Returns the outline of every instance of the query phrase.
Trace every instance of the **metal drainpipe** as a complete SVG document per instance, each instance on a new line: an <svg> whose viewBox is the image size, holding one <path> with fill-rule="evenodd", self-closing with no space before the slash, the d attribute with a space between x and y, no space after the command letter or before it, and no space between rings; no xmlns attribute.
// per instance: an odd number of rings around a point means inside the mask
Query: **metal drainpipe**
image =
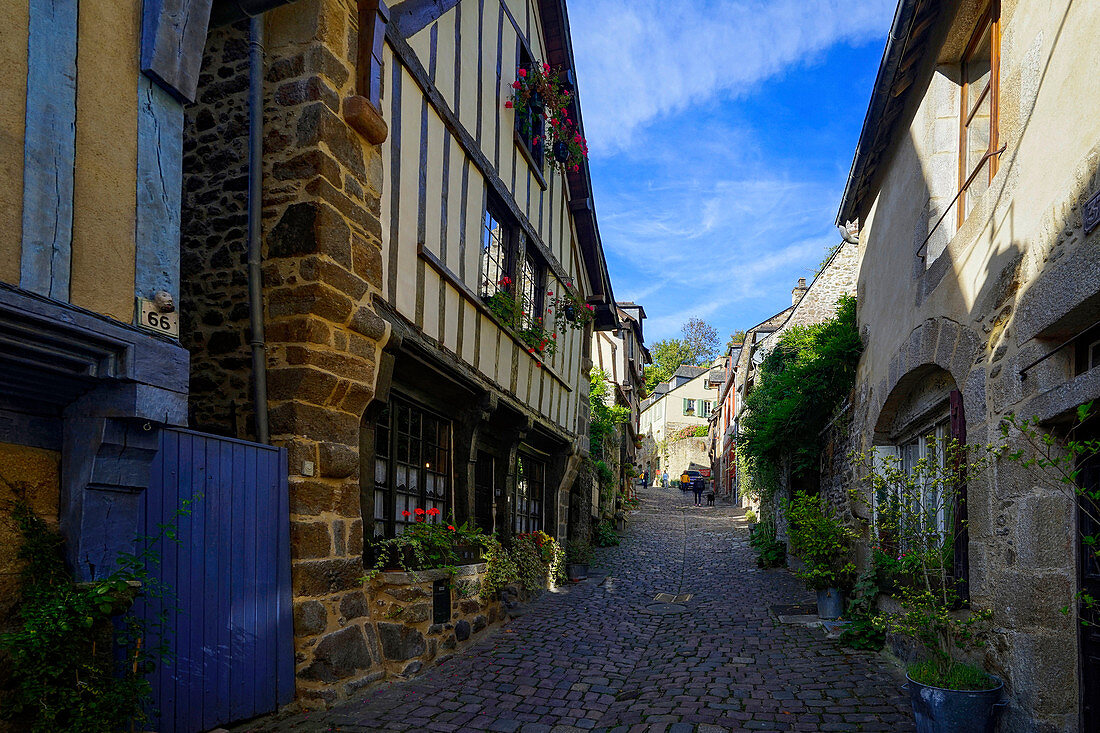
<svg viewBox="0 0 1100 733"><path fill-rule="evenodd" d="M250 312L250 339L253 375L253 398L257 439L262 444L270 443L267 396L266 353L263 316L262 249L262 174L263 132L264 20L262 14L250 18L249 87L248 101L249 113L248 193L248 285Z"/></svg>

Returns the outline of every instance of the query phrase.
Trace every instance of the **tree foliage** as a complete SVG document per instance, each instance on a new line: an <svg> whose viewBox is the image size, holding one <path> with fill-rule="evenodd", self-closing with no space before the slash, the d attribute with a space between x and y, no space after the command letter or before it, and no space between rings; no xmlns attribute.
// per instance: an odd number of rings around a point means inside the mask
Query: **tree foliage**
<svg viewBox="0 0 1100 733"><path fill-rule="evenodd" d="M776 347L766 357L760 367L757 385L746 399L740 446L749 458L760 464L778 461L785 452L791 457L791 471L796 474L815 466L823 446L822 432L838 407L853 388L856 367L862 348L856 323L856 303L854 297L844 296L839 301L836 315L825 322L808 326L795 326L783 333Z"/></svg>
<svg viewBox="0 0 1100 733"><path fill-rule="evenodd" d="M653 363L645 368L646 386L647 392L652 393L658 383L668 381L679 367L686 364L691 365L708 366L716 356L719 342L718 333L714 327L699 318L691 318L681 326L682 338L664 339L656 342L650 349Z"/></svg>
<svg viewBox="0 0 1100 733"><path fill-rule="evenodd" d="M684 342L688 349L694 364L708 366L717 355L719 343L718 330L702 319L693 316L681 326Z"/></svg>
<svg viewBox="0 0 1100 733"><path fill-rule="evenodd" d="M589 430L591 444L590 453L593 460L597 461L604 456L606 442L618 424L625 423L631 415L628 407L617 405L610 399L611 391L607 373L597 368L593 368L590 373L590 389L589 396L591 415Z"/></svg>
<svg viewBox="0 0 1100 733"><path fill-rule="evenodd" d="M727 344L727 350L736 346L742 345L747 337L747 332L744 330L736 330L730 334Z"/></svg>

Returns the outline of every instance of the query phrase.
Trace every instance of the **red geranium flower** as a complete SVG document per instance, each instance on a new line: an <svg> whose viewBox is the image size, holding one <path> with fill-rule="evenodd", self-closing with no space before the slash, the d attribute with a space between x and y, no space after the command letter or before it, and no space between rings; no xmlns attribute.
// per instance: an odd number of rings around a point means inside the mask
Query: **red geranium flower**
<svg viewBox="0 0 1100 733"><path fill-rule="evenodd" d="M402 511L402 516L404 517L408 517L410 516L410 512L406 510Z"/></svg>
<svg viewBox="0 0 1100 733"><path fill-rule="evenodd" d="M512 87L518 90L522 87L522 85L518 80L514 82L513 81Z"/></svg>
<svg viewBox="0 0 1100 733"><path fill-rule="evenodd" d="M523 68L519 68L517 73L521 78L525 78L527 75L527 70Z"/></svg>
<svg viewBox="0 0 1100 733"><path fill-rule="evenodd" d="M505 104L505 108L509 109L513 108L513 102L511 101L506 101Z"/></svg>
<svg viewBox="0 0 1100 733"><path fill-rule="evenodd" d="M415 514L419 515L423 515L425 513L423 509L421 508L416 508L415 510Z"/></svg>
<svg viewBox="0 0 1100 733"><path fill-rule="evenodd" d="M455 531L455 527L452 525L448 525L448 529L452 531Z"/></svg>

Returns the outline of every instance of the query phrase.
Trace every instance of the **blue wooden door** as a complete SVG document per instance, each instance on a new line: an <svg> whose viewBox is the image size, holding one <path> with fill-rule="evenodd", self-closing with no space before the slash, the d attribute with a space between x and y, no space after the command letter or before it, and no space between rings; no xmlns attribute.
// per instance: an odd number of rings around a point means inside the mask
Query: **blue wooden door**
<svg viewBox="0 0 1100 733"><path fill-rule="evenodd" d="M145 492L141 518L146 536L156 536L160 524L174 524L179 542L159 541L160 562L152 571L172 591L164 600L146 600L138 611L151 619L163 610L169 609L165 641L173 654L152 672L154 728L162 733L193 733L269 712L293 700L294 684L290 573L287 461L284 449L177 429L162 430L159 451L153 465L149 489ZM177 510L186 506L188 513L177 516Z"/></svg>

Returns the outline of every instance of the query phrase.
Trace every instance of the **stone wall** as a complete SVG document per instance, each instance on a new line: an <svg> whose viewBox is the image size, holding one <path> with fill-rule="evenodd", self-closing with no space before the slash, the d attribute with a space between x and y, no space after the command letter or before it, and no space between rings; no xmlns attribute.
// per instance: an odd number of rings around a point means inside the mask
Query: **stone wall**
<svg viewBox="0 0 1100 733"><path fill-rule="evenodd" d="M433 582L448 578L449 570L381 573L372 581L370 591L370 626L367 630L372 654L379 662L378 680L384 677L408 678L418 673L427 665L444 661L464 646L475 640L482 631L505 617L500 603L495 597L488 601L479 595L488 567L484 563L459 567L451 583L451 617L447 622L435 623L433 619Z"/></svg>
<svg viewBox="0 0 1100 733"><path fill-rule="evenodd" d="M196 102L185 109L181 238L181 275L180 320L181 343L191 354L189 425L197 429L244 439L253 435L250 389L250 353L248 344L247 239L248 32L246 23L209 31Z"/></svg>
<svg viewBox="0 0 1100 733"><path fill-rule="evenodd" d="M669 481L678 480L682 472L694 463L704 466L710 466L707 438L699 437L691 437L680 440L668 439L665 444L661 464L662 469L667 468L669 473ZM674 435L682 426L670 425L670 434Z"/></svg>
<svg viewBox="0 0 1100 733"><path fill-rule="evenodd" d="M304 0L266 15L266 41L263 219L264 295L271 440L288 448L296 663L299 699L331 704L378 678L378 660L360 652L371 647L363 587L363 535L359 480L359 433L364 411L374 397L382 346L389 337L389 326L373 310L371 298L381 287L380 152L343 122L341 100L355 93L356 4L339 0ZM242 171L246 133L242 103L247 85L247 40L243 25L213 31L207 48L198 102L188 115L185 184L190 212L185 223L185 341L196 355L192 381L192 412L195 426L250 438L248 342Z"/></svg>

